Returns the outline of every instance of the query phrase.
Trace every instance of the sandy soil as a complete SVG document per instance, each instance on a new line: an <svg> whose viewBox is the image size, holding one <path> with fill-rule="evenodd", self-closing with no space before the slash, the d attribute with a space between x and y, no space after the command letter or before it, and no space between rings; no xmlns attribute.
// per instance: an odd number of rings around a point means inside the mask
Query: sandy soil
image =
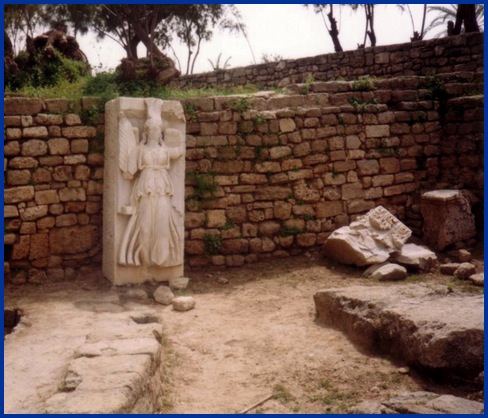
<svg viewBox="0 0 488 418"><path fill-rule="evenodd" d="M316 323L313 296L318 289L356 285L379 285L377 281L361 278L362 269L334 264L315 253L305 256L262 262L224 271L212 269L186 272L191 279L189 288L179 293L193 296L196 300L196 309L182 313L152 302L141 304L140 308L154 310L165 327L165 395L162 400L162 413L237 413L268 397L266 401L252 409L248 413L345 413L350 406L367 399L385 399L405 390L422 390L465 395L462 390L443 387L422 378L412 371L403 375L399 369L405 365L380 356L363 352L338 331ZM107 281L95 275L68 282L35 286L6 286L5 291L5 306L21 304L31 325L18 332L17 339L25 338L25 343L20 350L14 345L5 344L5 371L5 398L13 409L22 404L22 411L39 412L44 400L55 392L68 361L96 322L103 320L103 313L83 308L83 300L115 302L119 293L121 302L128 287L113 289ZM410 276L406 282L429 281L450 285L455 291L483 291L453 278L433 274ZM482 272L482 261L475 261ZM57 326L62 328L60 332L52 333ZM154 286L146 285L146 290L154 290ZM396 283L382 283L394 287ZM67 320L72 326L65 326Z"/></svg>
<svg viewBox="0 0 488 418"><path fill-rule="evenodd" d="M214 270L188 273L192 280L192 286L184 293L193 295L197 302L196 310L184 313L173 312L169 307L163 315L163 322L166 326L170 350L166 360L169 373L165 383L167 392L162 413L237 413L271 395L270 399L248 413L345 413L350 406L367 399L385 399L399 392L410 390L426 390L463 395L462 390L443 387L421 378L412 371L404 375L398 371L404 364L364 352L352 344L344 334L316 323L313 296L318 289L362 284L380 284L361 277L362 269L335 265L316 254L309 257L290 258L271 263L262 262L251 266L219 272ZM413 275L406 281L428 281L447 284L459 291L481 291L473 287L444 276L430 274L425 276ZM228 284L219 283L228 280Z"/></svg>

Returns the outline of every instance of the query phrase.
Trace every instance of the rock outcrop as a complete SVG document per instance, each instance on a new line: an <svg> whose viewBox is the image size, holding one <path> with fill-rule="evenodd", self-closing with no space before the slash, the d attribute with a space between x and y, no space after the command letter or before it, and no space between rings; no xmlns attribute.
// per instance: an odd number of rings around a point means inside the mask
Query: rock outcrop
<svg viewBox="0 0 488 418"><path fill-rule="evenodd" d="M484 358L484 295L478 295L449 292L448 287L416 284L385 287L371 286L357 286L341 289L330 289L318 291L314 297L318 321L342 330L354 341L371 350L390 354L421 370L429 370L440 376L457 380L472 379L483 370Z"/></svg>

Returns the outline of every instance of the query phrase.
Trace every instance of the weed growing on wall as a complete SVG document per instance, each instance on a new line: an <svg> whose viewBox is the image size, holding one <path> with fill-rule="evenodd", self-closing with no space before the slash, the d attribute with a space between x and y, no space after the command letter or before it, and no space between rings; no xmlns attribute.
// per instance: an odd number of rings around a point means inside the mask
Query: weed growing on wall
<svg viewBox="0 0 488 418"><path fill-rule="evenodd" d="M193 198L200 200L212 200L216 198L215 193L218 187L218 183L216 182L214 178L211 174L195 173L190 173L186 175L194 184Z"/></svg>
<svg viewBox="0 0 488 418"><path fill-rule="evenodd" d="M210 256L208 255L212 255L219 254L222 247L222 243L221 238L219 235L211 234L205 234L203 237L205 251L205 255Z"/></svg>
<svg viewBox="0 0 488 418"><path fill-rule="evenodd" d="M370 91L375 89L376 88L374 82L374 80L369 76L362 76L357 79L357 80L353 81L352 87L354 91Z"/></svg>

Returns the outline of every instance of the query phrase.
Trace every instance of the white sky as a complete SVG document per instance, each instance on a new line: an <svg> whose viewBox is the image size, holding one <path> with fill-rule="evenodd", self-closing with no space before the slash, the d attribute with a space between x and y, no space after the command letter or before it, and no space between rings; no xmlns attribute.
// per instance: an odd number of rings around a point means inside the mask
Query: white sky
<svg viewBox="0 0 488 418"><path fill-rule="evenodd" d="M262 54L279 55L285 59L312 56L334 52L332 41L327 32L320 14L316 15L311 7L307 9L301 4L238 4L237 6L242 15L242 22L246 25L249 40L255 55L256 63L262 62ZM222 54L220 61L221 66L230 56L229 67L239 67L253 64L252 54L246 39L241 35L232 35L227 32L216 31L211 41L204 43L196 63L194 73L211 71L212 67L208 60L216 62L218 55ZM377 46L391 44L408 42L413 33L411 21L408 12L401 13L395 4L378 4L375 8L375 29L377 40ZM102 70L114 69L125 55L125 51L116 43L108 38L98 43L93 35L78 37L81 49L87 54L90 64L94 67L100 66ZM353 12L349 7L335 7L335 13L340 29L339 38L344 50L352 50L357 48L357 44L363 42L365 22L363 9ZM414 17L415 29L419 31L421 27L423 4L412 4L410 7ZM182 66L182 73L186 72L186 48L176 40L173 46ZM146 54L143 47L139 56ZM165 51L171 58L173 52ZM426 38L432 37L435 33L430 33ZM433 18L428 15L427 23Z"/></svg>

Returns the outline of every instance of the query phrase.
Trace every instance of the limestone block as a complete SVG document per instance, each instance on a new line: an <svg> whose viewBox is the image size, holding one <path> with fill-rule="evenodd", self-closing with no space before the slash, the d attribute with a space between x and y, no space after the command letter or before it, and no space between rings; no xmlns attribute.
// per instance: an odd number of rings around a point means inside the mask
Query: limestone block
<svg viewBox="0 0 488 418"><path fill-rule="evenodd" d="M17 206L13 205L6 205L8 206L4 206L4 218L8 218L17 217L19 216L19 212L18 211Z"/></svg>
<svg viewBox="0 0 488 418"><path fill-rule="evenodd" d="M284 119L280 119L279 122L280 131L284 133L291 132L295 131L296 127L295 121L293 119L289 118L282 118Z"/></svg>
<svg viewBox="0 0 488 418"><path fill-rule="evenodd" d="M424 219L423 230L423 239L430 247L436 250L442 250L452 244L470 239L476 235L475 220L468 200L461 191L455 190L437 190L422 194L421 201L421 212Z"/></svg>
<svg viewBox="0 0 488 418"><path fill-rule="evenodd" d="M70 152L70 147L69 142L67 139L63 138L56 138L48 140L48 145L50 154L53 155L62 155L69 154Z"/></svg>
<svg viewBox="0 0 488 418"><path fill-rule="evenodd" d="M172 305L174 310L182 312L190 310L194 308L196 304L196 302L193 297L189 296L178 296L180 297L175 297L172 301Z"/></svg>
<svg viewBox="0 0 488 418"><path fill-rule="evenodd" d="M28 156L32 157L46 155L47 153L48 147L46 142L41 140L31 140L24 142L22 145L22 155L24 156Z"/></svg>
<svg viewBox="0 0 488 418"><path fill-rule="evenodd" d="M348 226L341 227L332 233L323 246L323 251L325 255L345 264L354 264L358 266L369 265L386 261L393 252L401 249L405 242L411 236L411 230L409 229L382 206L378 206L359 218Z"/></svg>
<svg viewBox="0 0 488 418"><path fill-rule="evenodd" d="M81 120L79 115L75 114L68 114L64 116L64 123L68 126L80 125L81 124Z"/></svg>
<svg viewBox="0 0 488 418"><path fill-rule="evenodd" d="M75 226L59 228L53 228L49 233L49 241L50 253L55 254L74 254L88 251L98 244L99 237L98 236L98 228L94 225L86 225L84 226Z"/></svg>
<svg viewBox="0 0 488 418"><path fill-rule="evenodd" d="M105 154L95 161L88 154L88 165L104 164L103 217L103 274L115 284L141 283L148 280L163 281L183 275L185 168L185 121L183 109L179 102L165 101L158 99L120 98L107 102L105 110ZM79 132L87 127L62 128L65 136L71 138L88 138L97 132ZM230 161L220 172L236 173L235 161ZM148 188L154 188L150 194Z"/></svg>
<svg viewBox="0 0 488 418"><path fill-rule="evenodd" d="M46 205L40 205L38 206L30 207L26 208L23 212L20 213L21 219L24 221L32 221L38 219L47 215L48 211L48 206Z"/></svg>
<svg viewBox="0 0 488 418"><path fill-rule="evenodd" d="M404 266L417 268L424 271L429 271L433 268L437 261L437 257L435 253L423 246L421 246L414 244L410 243L406 244L402 247L400 252L397 252L392 255L392 260Z"/></svg>
<svg viewBox="0 0 488 418"><path fill-rule="evenodd" d="M46 127L42 126L37 126L35 127L29 127L25 128L22 130L22 134L23 138L44 138L48 136L48 131Z"/></svg>
<svg viewBox="0 0 488 418"><path fill-rule="evenodd" d="M4 113L6 116L17 115L31 115L36 114L42 111L43 107L43 102L41 99L33 98L24 98L15 97L11 98L5 98L4 103Z"/></svg>
<svg viewBox="0 0 488 418"><path fill-rule="evenodd" d="M62 128L62 135L66 138L70 139L73 138L91 138L96 136L96 129L95 127L83 126L75 126L71 127L66 127Z"/></svg>
<svg viewBox="0 0 488 418"><path fill-rule="evenodd" d="M4 202L7 204L23 202L28 201L34 199L34 186L21 186L19 187L9 188L4 191Z"/></svg>

